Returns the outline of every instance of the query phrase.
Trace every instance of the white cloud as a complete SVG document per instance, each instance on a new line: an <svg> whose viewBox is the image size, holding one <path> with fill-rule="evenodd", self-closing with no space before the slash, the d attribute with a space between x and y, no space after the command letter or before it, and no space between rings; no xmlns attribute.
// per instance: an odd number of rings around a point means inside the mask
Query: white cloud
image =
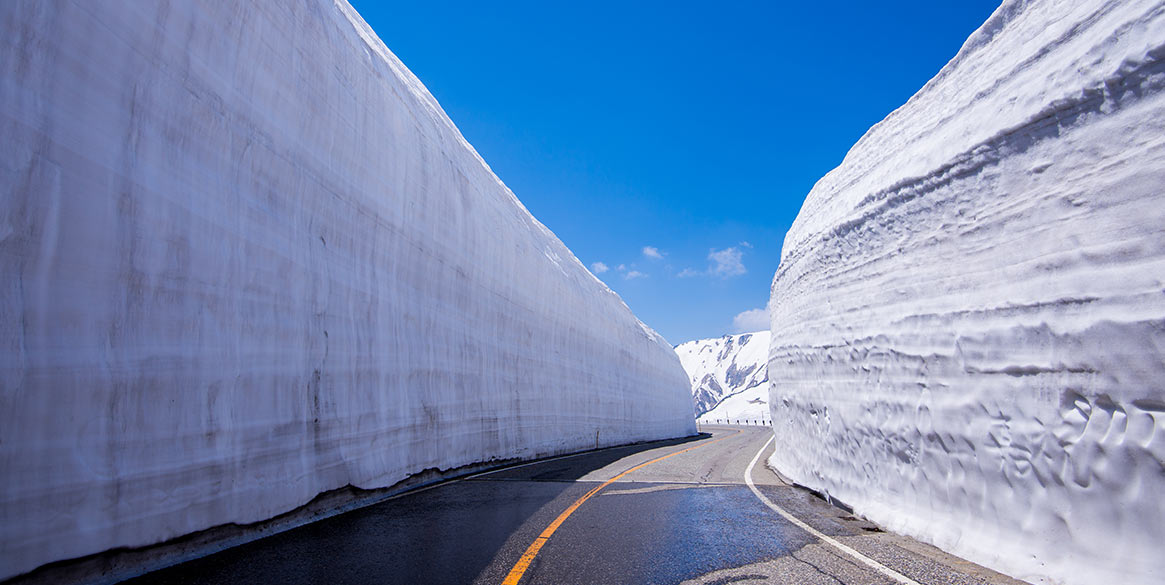
<svg viewBox="0 0 1165 585"><path fill-rule="evenodd" d="M643 273L636 270L632 270L629 272L623 277L628 280L640 278L645 278L648 276Z"/></svg>
<svg viewBox="0 0 1165 585"><path fill-rule="evenodd" d="M766 331L770 329L769 311L767 307L762 307L745 311L736 315L733 320L733 328L735 333L744 333L760 331Z"/></svg>
<svg viewBox="0 0 1165 585"><path fill-rule="evenodd" d="M625 264L619 264L616 269L621 272L623 272L627 270L627 268Z"/></svg>
<svg viewBox="0 0 1165 585"><path fill-rule="evenodd" d="M601 274L608 271L609 267L604 263L599 261L591 264L591 271L595 274Z"/></svg>
<svg viewBox="0 0 1165 585"><path fill-rule="evenodd" d="M677 274L678 277L682 278L686 278L698 276L705 274L703 272L697 271L691 268L686 268Z"/></svg>
<svg viewBox="0 0 1165 585"><path fill-rule="evenodd" d="M659 260L663 258L663 254L656 247L650 246L645 246L642 250L643 255L648 258L655 260Z"/></svg>
<svg viewBox="0 0 1165 585"><path fill-rule="evenodd" d="M742 262L742 257L743 253L739 247L730 247L723 250L718 250L712 249L708 256L711 265L709 271L710 274L722 278L728 278L745 274L746 270Z"/></svg>

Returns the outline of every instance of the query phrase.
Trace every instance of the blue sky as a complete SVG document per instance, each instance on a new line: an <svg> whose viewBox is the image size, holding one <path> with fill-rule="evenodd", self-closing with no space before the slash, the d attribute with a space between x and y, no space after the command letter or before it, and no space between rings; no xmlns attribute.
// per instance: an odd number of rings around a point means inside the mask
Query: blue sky
<svg viewBox="0 0 1165 585"><path fill-rule="evenodd" d="M747 311L765 307L785 234L813 183L837 165L866 130L908 99L949 60L998 5L998 1L782 2L421 2L351 1L391 50L422 80L473 146L538 219L550 228L647 323L674 344L768 325L749 325Z"/></svg>

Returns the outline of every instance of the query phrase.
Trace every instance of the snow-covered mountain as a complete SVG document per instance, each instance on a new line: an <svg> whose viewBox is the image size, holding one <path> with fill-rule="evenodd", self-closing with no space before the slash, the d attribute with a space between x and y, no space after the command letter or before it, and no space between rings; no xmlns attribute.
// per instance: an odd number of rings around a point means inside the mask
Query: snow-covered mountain
<svg viewBox="0 0 1165 585"><path fill-rule="evenodd" d="M770 420L769 402L769 390L767 381L735 394L728 395L712 409L698 416L698 422L709 424L757 424L766 423Z"/></svg>
<svg viewBox="0 0 1165 585"><path fill-rule="evenodd" d="M344 0L126 2L122 0L47 2L12 0L0 5L0 581L46 563L113 549L143 547L216 526L259 522L295 508L332 489L389 487L416 474L501 459L527 458L696 432L686 378L672 347L645 325L518 201L461 135L437 102Z"/></svg>
<svg viewBox="0 0 1165 585"><path fill-rule="evenodd" d="M676 346L675 350L690 380L696 416L700 416L712 410L727 397L752 389L755 395L766 391L769 332L758 332L722 336L717 338L690 341ZM729 416L725 411L720 416Z"/></svg>
<svg viewBox="0 0 1165 585"><path fill-rule="evenodd" d="M1036 584L1165 583L1161 549L1165 534L1165 171L1165 11L1160 0L1008 0L968 39L956 57L903 106L868 131L837 168L816 183L786 238L772 288L771 409L778 448L769 461L786 476L850 504L871 519Z"/></svg>

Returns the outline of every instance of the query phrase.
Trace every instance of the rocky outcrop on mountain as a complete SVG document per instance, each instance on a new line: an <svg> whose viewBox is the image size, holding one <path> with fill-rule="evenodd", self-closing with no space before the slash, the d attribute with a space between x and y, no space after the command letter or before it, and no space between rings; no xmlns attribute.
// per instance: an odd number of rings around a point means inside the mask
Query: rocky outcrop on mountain
<svg viewBox="0 0 1165 585"><path fill-rule="evenodd" d="M757 332L723 336L718 338L690 341L676 346L675 350L690 379L696 415L701 415L712 410L727 397L764 384L767 380L767 356L769 340L769 332Z"/></svg>

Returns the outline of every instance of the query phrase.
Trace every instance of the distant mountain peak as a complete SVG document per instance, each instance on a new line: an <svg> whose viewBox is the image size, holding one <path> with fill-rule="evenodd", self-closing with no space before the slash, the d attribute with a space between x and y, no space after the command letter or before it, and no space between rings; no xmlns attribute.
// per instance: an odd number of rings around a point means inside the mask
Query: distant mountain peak
<svg viewBox="0 0 1165 585"><path fill-rule="evenodd" d="M675 350L689 378L692 388L695 412L698 417L713 410L726 398L765 384L767 380L767 363L770 332L757 332L725 335L721 337L691 341L676 345Z"/></svg>

